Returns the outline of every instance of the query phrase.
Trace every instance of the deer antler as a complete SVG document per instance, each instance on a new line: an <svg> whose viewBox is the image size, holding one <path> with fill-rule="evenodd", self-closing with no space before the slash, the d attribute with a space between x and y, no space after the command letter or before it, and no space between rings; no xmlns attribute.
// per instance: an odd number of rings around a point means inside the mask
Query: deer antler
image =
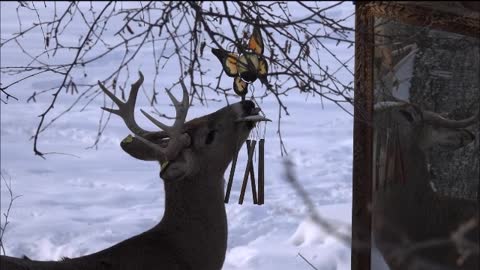
<svg viewBox="0 0 480 270"><path fill-rule="evenodd" d="M140 78L132 85L128 100L124 103L112 93L98 80L98 84L103 91L118 107L118 109L113 109L102 107L102 109L119 116L123 119L127 127L134 133L135 137L153 149L158 157L163 161L166 161L174 159L182 149L190 144L190 139L189 135L183 132L183 128L188 110L189 104L187 88L182 80L181 83L183 90L183 94L182 103L178 102L174 96L168 91L167 92L175 107L177 116L173 126L168 126L160 122L141 109L141 111L147 118L160 128L167 134L170 139L166 147L161 147L160 145L153 143L145 138L146 135L154 134L159 132L146 131L137 124L134 118L134 112L137 95L140 87L145 79L143 75L140 71L139 74Z"/></svg>
<svg viewBox="0 0 480 270"><path fill-rule="evenodd" d="M124 103L119 99L112 93L99 81L98 82L99 86L108 97L117 105L119 109L113 109L102 107L102 109L109 112L117 115L121 117L124 121L126 125L135 135L142 136L152 133L143 129L139 127L134 118L134 111L137 95L140 88L144 80L143 74L139 71L139 79L135 83L131 85L131 89L128 100Z"/></svg>
<svg viewBox="0 0 480 270"><path fill-rule="evenodd" d="M141 109L141 111L147 118L161 129L167 133L170 138L165 154L167 160L171 160L177 156L179 151L190 144L190 136L186 133L183 132L183 129L188 111L189 106L188 91L183 81L179 80L183 90L183 95L181 103L172 95L170 91L166 91L175 107L176 111L176 119L173 126L168 126L160 122Z"/></svg>

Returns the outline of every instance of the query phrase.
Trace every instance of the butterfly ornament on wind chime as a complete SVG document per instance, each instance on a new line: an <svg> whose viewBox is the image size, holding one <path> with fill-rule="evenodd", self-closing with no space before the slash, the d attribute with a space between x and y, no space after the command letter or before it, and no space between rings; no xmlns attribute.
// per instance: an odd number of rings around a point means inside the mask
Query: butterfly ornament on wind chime
<svg viewBox="0 0 480 270"><path fill-rule="evenodd" d="M248 86L258 79L264 84L268 85L266 77L268 70L268 65L266 60L263 56L264 46L260 30L258 27L254 27L252 34L245 48L239 48L239 54L221 49L212 49L212 53L219 59L227 76L234 78L233 87L234 92L241 97L243 102L248 91ZM248 158L238 203L242 205L248 181L250 179L254 204L260 205L264 204L264 152L266 123L262 134L259 136L258 131L256 137L252 136L246 141ZM233 158L224 201L228 204L233 180L239 150L238 148ZM260 137L259 144L258 159L258 191L255 176L253 158L257 141L257 137Z"/></svg>

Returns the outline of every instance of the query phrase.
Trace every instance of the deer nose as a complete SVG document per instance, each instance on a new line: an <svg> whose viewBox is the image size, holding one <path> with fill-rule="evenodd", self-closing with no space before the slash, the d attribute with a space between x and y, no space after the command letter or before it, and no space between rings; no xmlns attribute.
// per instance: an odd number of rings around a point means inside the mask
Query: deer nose
<svg viewBox="0 0 480 270"><path fill-rule="evenodd" d="M250 100L244 100L246 101L242 101L242 108L245 114L246 115L250 115L255 114L255 104ZM257 115L258 113L258 111L256 111Z"/></svg>
<svg viewBox="0 0 480 270"><path fill-rule="evenodd" d="M260 108L256 107L255 106L254 102L250 101L251 100L247 100L241 102L243 112L243 116L239 119L235 121L240 122L252 122L267 121L271 121L271 120L259 114L261 110Z"/></svg>

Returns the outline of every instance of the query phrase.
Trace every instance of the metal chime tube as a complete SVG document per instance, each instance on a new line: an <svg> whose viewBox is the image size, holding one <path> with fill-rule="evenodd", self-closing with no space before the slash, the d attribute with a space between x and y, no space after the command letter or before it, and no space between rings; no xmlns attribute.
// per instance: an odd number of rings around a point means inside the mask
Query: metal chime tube
<svg viewBox="0 0 480 270"><path fill-rule="evenodd" d="M246 168L242 185L239 199L238 204L243 204L246 188L248 182L248 178L251 171L251 168L253 164L253 160L252 159L254 150L256 143L256 141L247 140L247 145L248 159ZM251 141L251 145L249 148L250 143Z"/></svg>
<svg viewBox="0 0 480 270"><path fill-rule="evenodd" d="M251 164L250 165L250 176L252 191L253 202L254 204L258 204L257 188L256 185L254 169L253 162L253 154L255 149L256 141L254 140L249 143L251 144L247 143L247 148L250 153L250 149L248 148L252 147L253 148L252 152L252 156L250 160Z"/></svg>
<svg viewBox="0 0 480 270"><path fill-rule="evenodd" d="M233 182L233 179L235 171L238 155L238 149L235 149L235 153L233 158L230 172L229 179L227 185L226 193L224 201L226 203L228 203Z"/></svg>
<svg viewBox="0 0 480 270"><path fill-rule="evenodd" d="M265 138L264 140L263 138L259 140L259 149L258 170L258 204L260 205L264 204L264 150Z"/></svg>

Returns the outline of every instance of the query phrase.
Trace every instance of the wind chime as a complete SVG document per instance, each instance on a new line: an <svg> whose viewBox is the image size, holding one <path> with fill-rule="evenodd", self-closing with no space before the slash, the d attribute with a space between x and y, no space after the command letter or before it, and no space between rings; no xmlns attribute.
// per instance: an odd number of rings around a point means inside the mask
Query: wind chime
<svg viewBox="0 0 480 270"><path fill-rule="evenodd" d="M268 66L266 59L263 57L264 45L259 27L254 27L252 34L247 45L239 48L239 54L221 49L212 49L212 53L222 62L223 69L227 76L234 78L233 87L234 92L241 97L243 102L248 91L248 86L258 79L264 84L268 85L266 77ZM243 204L247 185L250 178L254 204L260 205L264 204L264 157L265 135L266 123L262 134L255 136L250 135L250 138L246 141L248 158L238 203ZM237 149L233 158L231 169L227 185L226 193L224 202L228 204L239 151ZM258 191L257 188L253 159L257 142L256 138L260 138L258 142Z"/></svg>

